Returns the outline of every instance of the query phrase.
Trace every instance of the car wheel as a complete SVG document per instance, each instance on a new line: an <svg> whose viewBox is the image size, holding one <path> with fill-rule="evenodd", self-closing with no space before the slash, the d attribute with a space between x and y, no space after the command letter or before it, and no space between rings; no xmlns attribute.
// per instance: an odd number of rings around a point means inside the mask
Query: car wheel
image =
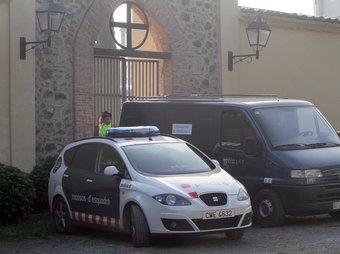
<svg viewBox="0 0 340 254"><path fill-rule="evenodd" d="M131 234L132 240L134 247L145 247L150 245L150 235L148 225L145 217L143 212L140 207L136 205L132 205L131 208L131 224L130 222L131 228Z"/></svg>
<svg viewBox="0 0 340 254"><path fill-rule="evenodd" d="M238 240L242 238L244 234L244 230L242 229L237 229L235 230L230 230L226 232L225 233L226 237L231 240Z"/></svg>
<svg viewBox="0 0 340 254"><path fill-rule="evenodd" d="M335 212L331 212L328 214L335 218L340 218L340 211L333 211Z"/></svg>
<svg viewBox="0 0 340 254"><path fill-rule="evenodd" d="M74 228L72 225L69 211L67 206L66 203L63 198L59 197L53 202L53 216L54 222L56 229L59 233L66 234L70 234L74 232Z"/></svg>
<svg viewBox="0 0 340 254"><path fill-rule="evenodd" d="M282 203L280 199L276 193L270 190L266 189L258 192L255 196L253 200L254 217L254 221L257 225L265 227L271 227L280 226L284 222L284 218L285 214Z"/></svg>

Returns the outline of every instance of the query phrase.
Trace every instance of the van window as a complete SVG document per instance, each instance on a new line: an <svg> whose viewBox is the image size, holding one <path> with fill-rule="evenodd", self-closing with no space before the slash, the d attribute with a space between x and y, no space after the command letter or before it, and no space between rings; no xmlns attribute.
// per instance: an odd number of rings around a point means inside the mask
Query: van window
<svg viewBox="0 0 340 254"><path fill-rule="evenodd" d="M315 107L297 106L293 106L289 107L281 107L257 109L254 110L254 114L264 133L268 138L273 147L279 149L301 149L319 147L323 146L323 147L339 145L339 140L335 132Z"/></svg>
<svg viewBox="0 0 340 254"><path fill-rule="evenodd" d="M256 136L253 128L242 112L238 111L227 111L222 114L221 145L225 147L229 147L239 149L243 149L244 143L245 138L255 138Z"/></svg>

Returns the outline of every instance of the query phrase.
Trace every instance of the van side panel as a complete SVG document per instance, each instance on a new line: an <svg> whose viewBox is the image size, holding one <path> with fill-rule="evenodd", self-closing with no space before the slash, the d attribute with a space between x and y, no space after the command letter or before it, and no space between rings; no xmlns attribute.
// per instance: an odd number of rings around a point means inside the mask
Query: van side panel
<svg viewBox="0 0 340 254"><path fill-rule="evenodd" d="M205 105L189 105L177 103L162 103L152 102L148 103L144 102L140 103L128 102L123 104L122 112L120 122L120 126L152 125L156 126L160 129L161 133L174 135L182 139L194 144L209 156L211 156L212 151L219 139L220 128L219 119L220 115L219 108ZM182 132L178 129L182 127L184 132Z"/></svg>

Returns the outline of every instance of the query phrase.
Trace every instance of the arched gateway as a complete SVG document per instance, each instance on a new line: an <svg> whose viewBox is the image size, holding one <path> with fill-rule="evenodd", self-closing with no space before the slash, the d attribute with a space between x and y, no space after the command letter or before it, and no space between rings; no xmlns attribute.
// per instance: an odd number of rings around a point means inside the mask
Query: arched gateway
<svg viewBox="0 0 340 254"><path fill-rule="evenodd" d="M94 1L85 18L78 33L75 44L75 80L74 84L75 100L75 139L93 135L100 112L106 110L113 113L113 125L118 124L119 116L122 102L130 98L137 97L158 96L172 93L172 80L171 55L169 44L169 39L160 22L154 18L153 11L155 11L153 4L158 5L157 13L165 8L163 4L157 4L157 1L134 2L128 1ZM176 25L168 21L166 26L174 28L171 32L178 36L182 36ZM187 52L184 44L179 43L178 47L183 47L183 52Z"/></svg>
<svg viewBox="0 0 340 254"><path fill-rule="evenodd" d="M112 112L113 118L113 125L118 125L122 102L131 98L163 95L164 88L162 84L167 83L163 80L170 77L159 75L169 69L169 61L171 57L171 53L163 51L167 48L167 45L156 46L155 40L165 37L163 33L159 28L157 33L150 31L150 25L148 16L142 7L133 2L127 1L116 8L111 15L109 20L102 28L95 43L94 54L95 59L94 63L95 109L95 119L99 118L101 112L106 111Z"/></svg>

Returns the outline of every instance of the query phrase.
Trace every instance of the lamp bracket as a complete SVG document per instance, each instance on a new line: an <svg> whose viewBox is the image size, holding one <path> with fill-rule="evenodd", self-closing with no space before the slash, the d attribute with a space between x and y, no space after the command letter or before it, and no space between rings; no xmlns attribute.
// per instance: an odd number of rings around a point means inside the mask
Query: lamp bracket
<svg viewBox="0 0 340 254"><path fill-rule="evenodd" d="M252 57L257 55L255 54L247 54L245 55L239 55L233 56L233 60L235 58L239 58L239 60L233 61L233 64L235 64L239 62L241 62L247 59L248 59L247 62L250 63L252 62Z"/></svg>
<svg viewBox="0 0 340 254"><path fill-rule="evenodd" d="M252 57L255 57L257 60L259 57L259 50L256 50L256 53L252 54L235 55L234 56L232 51L228 51L228 69L229 71L233 71L233 65L239 62L241 62L245 60L247 60L247 63L251 63L252 61ZM234 60L235 58L235 62Z"/></svg>
<svg viewBox="0 0 340 254"><path fill-rule="evenodd" d="M45 43L50 47L51 45L51 36L49 35L47 40L41 41L35 41L27 42L25 37L20 37L20 58L21 60L25 60L26 58L26 52L28 52L30 50L34 49L38 46ZM27 49L26 50L26 46L32 44L34 45Z"/></svg>

